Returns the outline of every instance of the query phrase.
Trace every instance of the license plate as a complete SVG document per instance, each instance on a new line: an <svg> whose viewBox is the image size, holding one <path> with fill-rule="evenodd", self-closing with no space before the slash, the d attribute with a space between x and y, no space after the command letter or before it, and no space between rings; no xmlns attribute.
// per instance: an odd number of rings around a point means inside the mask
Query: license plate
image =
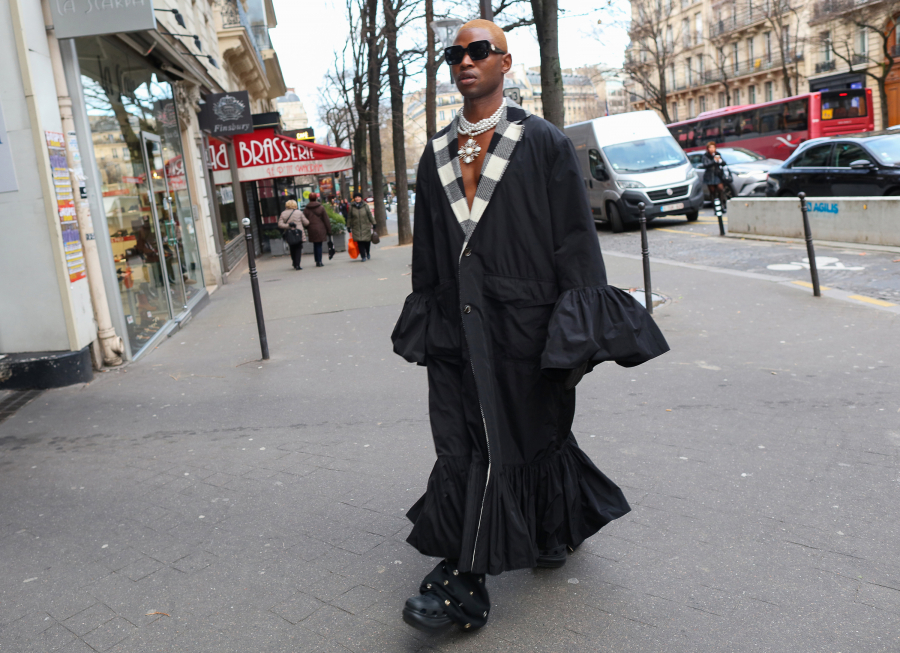
<svg viewBox="0 0 900 653"><path fill-rule="evenodd" d="M661 212L665 212L677 210L684 209L684 203L675 203L661 206Z"/></svg>

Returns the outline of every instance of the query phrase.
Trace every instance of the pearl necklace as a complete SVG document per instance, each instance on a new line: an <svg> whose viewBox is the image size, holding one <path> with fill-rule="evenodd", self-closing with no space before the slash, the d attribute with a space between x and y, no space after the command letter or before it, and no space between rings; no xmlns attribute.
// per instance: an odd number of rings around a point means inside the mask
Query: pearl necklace
<svg viewBox="0 0 900 653"><path fill-rule="evenodd" d="M482 149L476 142L473 137L486 132L496 127L502 116L505 102L489 117L481 120L474 124L469 122L460 111L459 118L458 130L459 134L470 137L465 144L458 150L458 154L461 161L467 164L472 163L480 153Z"/></svg>

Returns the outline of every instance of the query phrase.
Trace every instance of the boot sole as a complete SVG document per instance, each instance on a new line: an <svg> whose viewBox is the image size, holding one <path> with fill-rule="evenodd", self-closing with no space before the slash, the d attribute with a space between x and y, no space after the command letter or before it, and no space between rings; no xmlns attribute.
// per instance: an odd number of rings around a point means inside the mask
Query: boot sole
<svg viewBox="0 0 900 653"><path fill-rule="evenodd" d="M402 613L403 620L409 625L416 629L429 634L438 634L448 629L453 625L453 621L446 617L442 618L426 617L417 612L404 606Z"/></svg>
<svg viewBox="0 0 900 653"><path fill-rule="evenodd" d="M543 568L554 569L563 567L567 561L567 555L560 558L538 558L536 562L536 567Z"/></svg>

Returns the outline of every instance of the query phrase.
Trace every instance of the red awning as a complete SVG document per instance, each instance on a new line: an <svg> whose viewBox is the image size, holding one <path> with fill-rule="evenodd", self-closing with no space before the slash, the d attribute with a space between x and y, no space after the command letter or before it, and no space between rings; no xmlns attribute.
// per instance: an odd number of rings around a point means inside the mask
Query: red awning
<svg viewBox="0 0 900 653"><path fill-rule="evenodd" d="M240 182L272 178L328 174L352 168L351 150L327 146L311 142L295 140L275 133L273 129L259 129L250 134L237 135L233 138ZM228 159L225 144L210 136L209 158L217 184L231 183L230 175L227 179Z"/></svg>

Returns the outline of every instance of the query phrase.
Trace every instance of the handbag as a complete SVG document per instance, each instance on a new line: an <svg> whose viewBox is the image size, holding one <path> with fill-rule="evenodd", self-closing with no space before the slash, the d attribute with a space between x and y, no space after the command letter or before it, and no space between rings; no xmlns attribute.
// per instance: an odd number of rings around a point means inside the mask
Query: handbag
<svg viewBox="0 0 900 653"><path fill-rule="evenodd" d="M731 171L727 165L721 165L720 168L722 175L723 181L727 183L733 183L733 175Z"/></svg>
<svg viewBox="0 0 900 653"><path fill-rule="evenodd" d="M380 237L377 232L376 228L373 225L372 229L371 238L371 242L374 244L379 244L380 242Z"/></svg>
<svg viewBox="0 0 900 653"><path fill-rule="evenodd" d="M328 256L329 260L333 259L334 256L336 252L335 246L334 246L332 238L329 235L328 244Z"/></svg>
<svg viewBox="0 0 900 653"><path fill-rule="evenodd" d="M347 251L351 258L354 259L358 258L359 254L359 248L357 242L353 238L351 234L348 237Z"/></svg>
<svg viewBox="0 0 900 653"><path fill-rule="evenodd" d="M284 235L284 239L289 246L293 246L303 243L303 232L294 225L290 225L292 226L286 231Z"/></svg>

